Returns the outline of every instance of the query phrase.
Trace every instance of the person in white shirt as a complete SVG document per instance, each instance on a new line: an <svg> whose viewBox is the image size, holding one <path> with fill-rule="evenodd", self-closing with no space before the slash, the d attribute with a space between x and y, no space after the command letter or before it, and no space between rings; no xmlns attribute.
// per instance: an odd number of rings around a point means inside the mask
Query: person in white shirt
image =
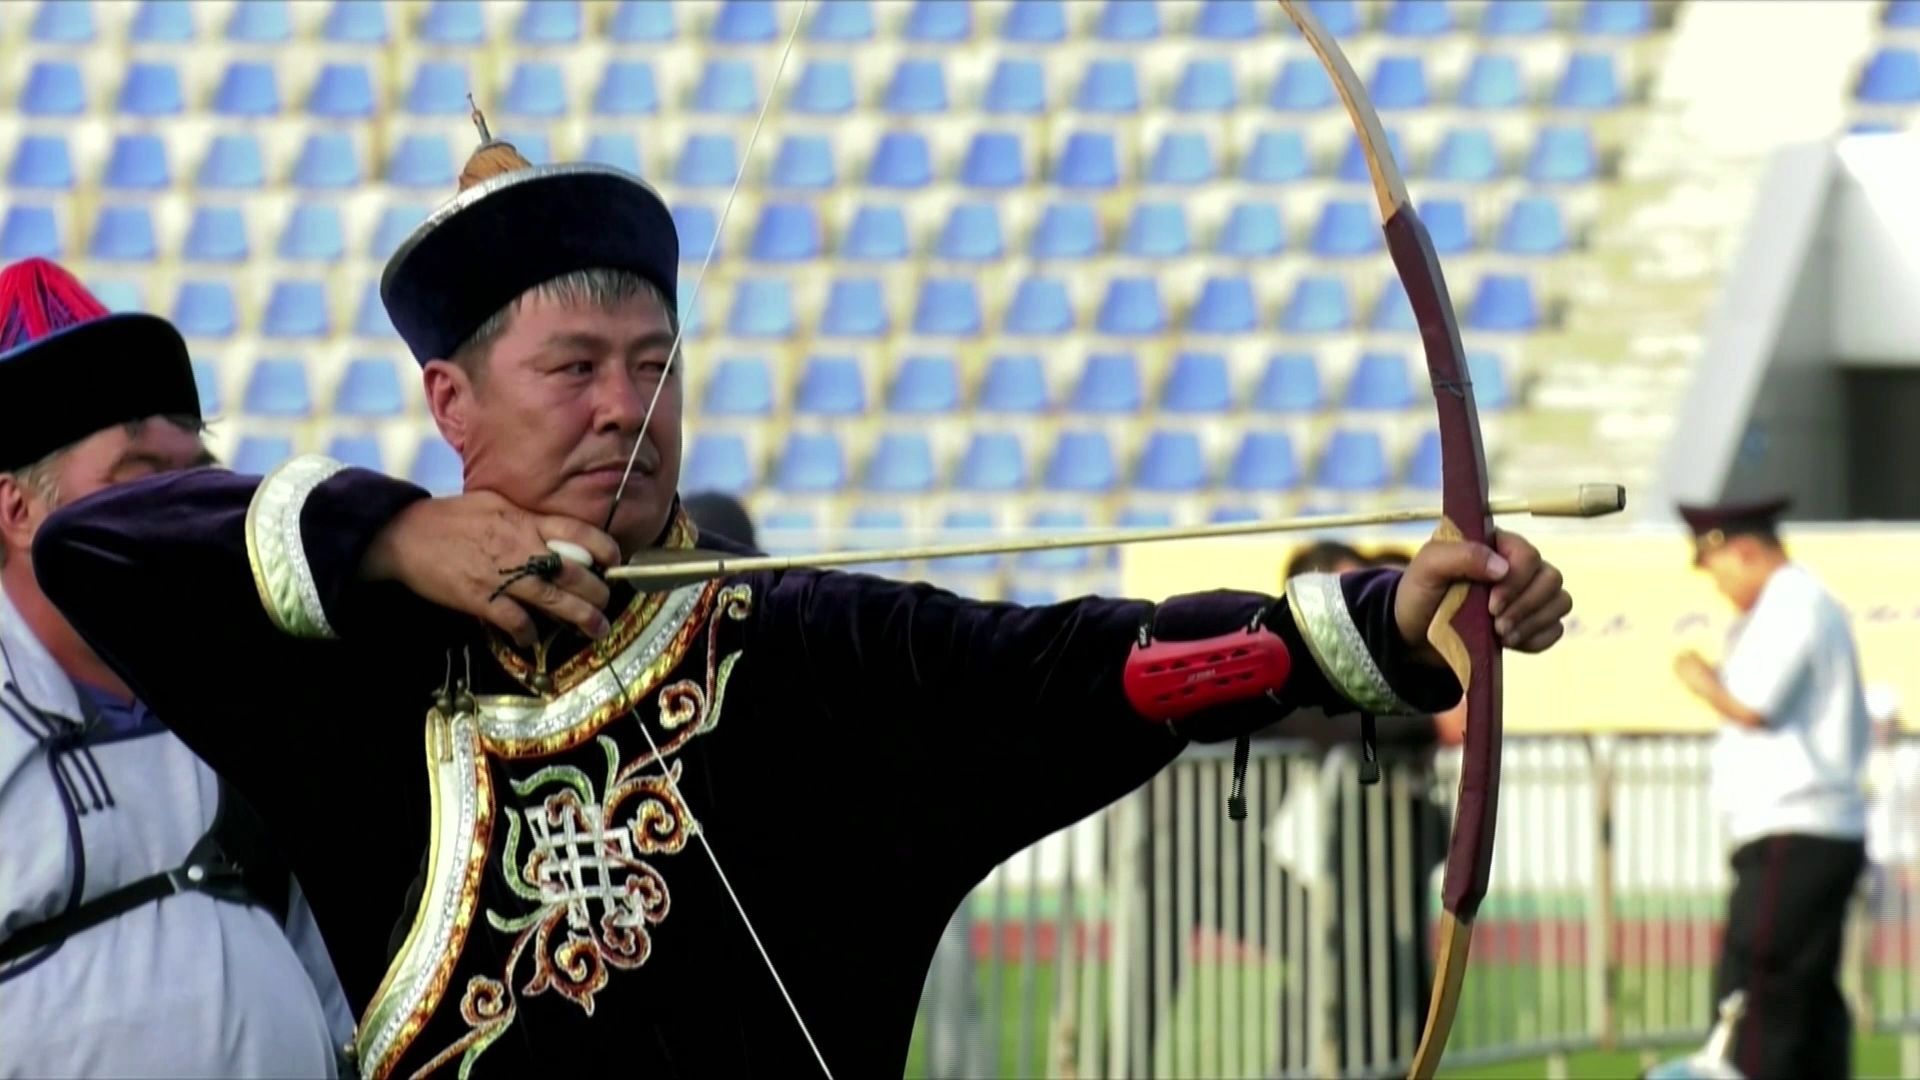
<svg viewBox="0 0 1920 1080"><path fill-rule="evenodd" d="M1750 1080L1772 1077L1841 1077L1850 1075L1851 1023L1838 978L1846 913L1866 863L1867 804L1864 780L1871 733L1856 648L1845 611L1805 567L1791 560L1778 536L1777 522L1789 503L1779 499L1756 503L1679 508L1695 537L1696 561L1740 612L1718 668L1691 651L1679 655L1674 667L1683 684L1724 720L1714 756L1714 789L1730 837L1734 880L1714 1000L1742 991L1745 1008L1731 1047L1732 1063Z"/></svg>

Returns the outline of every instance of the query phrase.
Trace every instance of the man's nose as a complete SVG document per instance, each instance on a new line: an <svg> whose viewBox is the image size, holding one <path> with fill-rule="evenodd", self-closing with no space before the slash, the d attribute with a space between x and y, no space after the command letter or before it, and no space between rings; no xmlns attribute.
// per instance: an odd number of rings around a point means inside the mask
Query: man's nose
<svg viewBox="0 0 1920 1080"><path fill-rule="evenodd" d="M609 365L599 382L597 388L597 428L603 431L616 431L630 435L637 432L644 420L649 403L648 398L631 374L617 365Z"/></svg>

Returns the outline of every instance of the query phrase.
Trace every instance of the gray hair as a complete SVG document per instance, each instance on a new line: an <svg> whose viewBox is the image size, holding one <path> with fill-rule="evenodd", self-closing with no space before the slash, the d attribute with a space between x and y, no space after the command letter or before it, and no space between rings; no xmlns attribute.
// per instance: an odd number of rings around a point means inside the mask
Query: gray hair
<svg viewBox="0 0 1920 1080"><path fill-rule="evenodd" d="M11 477L15 483L42 501L49 511L59 508L62 502L57 472L62 459L78 445L77 441L53 451L37 461L3 474ZM184 431L200 434L209 429L203 419L189 415L170 415L162 417ZM122 428L130 437L137 436L144 428L147 420L142 417L121 423ZM9 552L5 544L0 544L0 569L7 565Z"/></svg>
<svg viewBox="0 0 1920 1080"><path fill-rule="evenodd" d="M533 287L489 317L449 358L470 375L477 377L492 347L507 330L513 315L525 300L534 296L564 304L596 307L604 311L640 297L650 297L659 302L666 314L670 331L677 337L679 333L679 316L674 304L669 301L663 290L652 282L630 271L600 268L570 272Z"/></svg>

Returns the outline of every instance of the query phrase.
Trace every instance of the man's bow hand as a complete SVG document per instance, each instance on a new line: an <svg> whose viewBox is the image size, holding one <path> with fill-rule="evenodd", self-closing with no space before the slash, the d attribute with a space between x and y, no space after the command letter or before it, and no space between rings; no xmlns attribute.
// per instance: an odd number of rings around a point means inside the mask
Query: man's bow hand
<svg viewBox="0 0 1920 1080"><path fill-rule="evenodd" d="M1573 607L1561 571L1543 559L1538 550L1520 534L1502 531L1495 535L1493 547L1462 541L1429 541L1417 553L1403 574L1395 595L1395 619L1404 641L1415 650L1415 657L1422 662L1439 666L1445 662L1427 640L1428 629L1449 588L1461 581L1490 584L1489 608L1500 645L1524 653L1542 653L1564 636L1564 620Z"/></svg>
<svg viewBox="0 0 1920 1080"><path fill-rule="evenodd" d="M530 513L491 492L477 491L417 501L394 518L375 538L361 564L361 577L368 581L393 580L436 605L477 617L505 632L524 648L535 644L534 611L575 627L593 639L608 633L608 623L602 612L610 597L607 583L587 569L563 559L556 575L522 574L508 582L530 558L549 554L548 540L566 541L586 549L600 567L616 566L623 560L616 542L600 530L571 518Z"/></svg>

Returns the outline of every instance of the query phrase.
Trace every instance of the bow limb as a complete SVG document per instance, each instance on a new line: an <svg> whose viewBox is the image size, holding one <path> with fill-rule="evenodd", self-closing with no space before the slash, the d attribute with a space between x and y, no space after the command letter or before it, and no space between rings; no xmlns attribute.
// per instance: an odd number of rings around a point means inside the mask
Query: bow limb
<svg viewBox="0 0 1920 1080"><path fill-rule="evenodd" d="M1302 0L1278 0L1327 71L1355 127L1367 161L1389 251L1419 325L1437 410L1442 461L1442 517L1434 539L1490 544L1494 534L1481 429L1454 309L1429 233L1416 214L1378 116L1347 59ZM1468 703L1462 768L1445 873L1437 968L1425 1028L1412 1060L1410 1076L1424 1080L1434 1074L1446 1046L1462 990L1474 919L1488 886L1494 845L1501 744L1501 655L1488 606L1490 595L1487 585L1461 583L1449 591L1429 630L1429 640L1455 673Z"/></svg>

